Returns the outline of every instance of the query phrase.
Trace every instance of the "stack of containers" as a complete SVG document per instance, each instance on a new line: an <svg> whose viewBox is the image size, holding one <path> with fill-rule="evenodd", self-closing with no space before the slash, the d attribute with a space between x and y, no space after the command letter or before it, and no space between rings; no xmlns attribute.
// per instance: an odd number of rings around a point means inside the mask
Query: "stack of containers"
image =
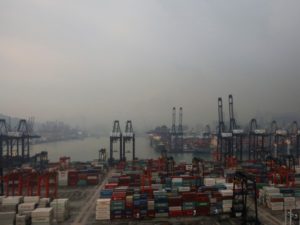
<svg viewBox="0 0 300 225"><path fill-rule="evenodd" d="M241 164L242 169L248 174L251 174L255 176L256 180L257 183L261 183L265 182L266 174L266 166L257 162L245 162Z"/></svg>
<svg viewBox="0 0 300 225"><path fill-rule="evenodd" d="M295 176L294 174L295 178L295 187L300 187L300 167L296 166L298 167L295 167Z"/></svg>
<svg viewBox="0 0 300 225"><path fill-rule="evenodd" d="M50 202L50 198L41 198L40 200L39 198L38 208L45 208L49 206Z"/></svg>
<svg viewBox="0 0 300 225"><path fill-rule="evenodd" d="M133 196L134 195L130 194L126 196L125 205L125 214L126 218L132 218L133 214Z"/></svg>
<svg viewBox="0 0 300 225"><path fill-rule="evenodd" d="M165 187L167 190L171 190L172 188L172 178L170 177L166 177L165 180Z"/></svg>
<svg viewBox="0 0 300 225"><path fill-rule="evenodd" d="M22 202L23 201L23 197L19 196L11 196L3 198L2 202L1 211L4 212L16 212L18 204Z"/></svg>
<svg viewBox="0 0 300 225"><path fill-rule="evenodd" d="M280 193L283 194L283 197L293 197L294 195L294 189L290 188L280 188Z"/></svg>
<svg viewBox="0 0 300 225"><path fill-rule="evenodd" d="M25 196L24 199L24 203L32 203L39 204L40 198L39 196Z"/></svg>
<svg viewBox="0 0 300 225"><path fill-rule="evenodd" d="M125 191L119 190L121 191L117 191L113 192L111 200L111 218L114 219L120 219L125 217L125 207L126 195L126 191Z"/></svg>
<svg viewBox="0 0 300 225"><path fill-rule="evenodd" d="M180 193L186 192L190 192L191 190L192 189L188 186L181 186L179 187L178 187L177 191ZM174 190L172 191L176 193L176 191Z"/></svg>
<svg viewBox="0 0 300 225"><path fill-rule="evenodd" d="M5 196L0 196L0 205L2 205L2 201Z"/></svg>
<svg viewBox="0 0 300 225"><path fill-rule="evenodd" d="M297 209L296 208L296 204L295 197L284 197L284 209L289 210Z"/></svg>
<svg viewBox="0 0 300 225"><path fill-rule="evenodd" d="M220 193L222 197L222 209L223 213L230 213L231 211L232 206L233 190L219 190Z"/></svg>
<svg viewBox="0 0 300 225"><path fill-rule="evenodd" d="M106 185L105 183L105 188L103 189L111 189L112 190L118 186L118 183L107 183Z"/></svg>
<svg viewBox="0 0 300 225"><path fill-rule="evenodd" d="M114 172L113 174L112 172L111 178L118 178L122 175L121 174L120 172Z"/></svg>
<svg viewBox="0 0 300 225"><path fill-rule="evenodd" d="M0 212L0 224L7 225L14 224L16 213L14 212Z"/></svg>
<svg viewBox="0 0 300 225"><path fill-rule="evenodd" d="M283 198L283 194L280 193L280 189L279 188L271 187L267 187L267 186L263 188L264 192L265 200L268 207L272 210L283 210L283 203L284 199Z"/></svg>
<svg viewBox="0 0 300 225"><path fill-rule="evenodd" d="M222 196L220 192L218 191L213 191L211 192L210 201L210 214L213 215L222 213L222 207L223 209L222 205L223 201L222 200Z"/></svg>
<svg viewBox="0 0 300 225"><path fill-rule="evenodd" d="M234 178L236 171L236 169L232 169L233 168L229 169L225 169L224 172L224 177L226 177L226 181L229 183L233 183Z"/></svg>
<svg viewBox="0 0 300 225"><path fill-rule="evenodd" d="M191 190L191 188L195 188L196 186L196 181L195 177L185 176L183 176L182 179L183 179L182 182L182 186L185 187L189 187Z"/></svg>
<svg viewBox="0 0 300 225"><path fill-rule="evenodd" d="M226 183L226 179L222 177L217 177L219 178L215 178L215 184L225 184Z"/></svg>
<svg viewBox="0 0 300 225"><path fill-rule="evenodd" d="M18 214L23 215L25 215L30 216L32 211L35 209L37 204L35 203L22 203L18 205Z"/></svg>
<svg viewBox="0 0 300 225"><path fill-rule="evenodd" d="M87 170L87 175L86 180L87 178L87 184L90 185L98 185L99 183L99 172L96 170Z"/></svg>
<svg viewBox="0 0 300 225"><path fill-rule="evenodd" d="M152 191L153 190L162 190L163 189L163 185L160 183L155 183L151 184Z"/></svg>
<svg viewBox="0 0 300 225"><path fill-rule="evenodd" d="M196 197L196 193L194 192L185 192L187 193L182 193L182 211L184 216L192 216L194 215L195 205Z"/></svg>
<svg viewBox="0 0 300 225"><path fill-rule="evenodd" d="M147 207L148 211L147 212L147 216L152 218L155 217L155 202L153 198L149 198L147 201Z"/></svg>
<svg viewBox="0 0 300 225"><path fill-rule="evenodd" d="M16 217L16 221L15 225L29 225L30 223L30 217L27 215L23 215L17 214Z"/></svg>
<svg viewBox="0 0 300 225"><path fill-rule="evenodd" d="M135 193L133 196L133 208L134 206L133 214L135 218L143 218L147 217L148 202L147 201L147 193L143 193L139 194L140 193Z"/></svg>
<svg viewBox="0 0 300 225"><path fill-rule="evenodd" d="M205 216L209 216L210 214L210 205L209 201L210 201L208 194L202 193L197 193L195 205L196 213L196 215Z"/></svg>
<svg viewBox="0 0 300 225"><path fill-rule="evenodd" d="M100 192L100 198L111 198L113 193L113 189L102 189Z"/></svg>
<svg viewBox="0 0 300 225"><path fill-rule="evenodd" d="M207 186L214 186L216 183L216 178L210 178L206 177L205 179L204 177L204 185Z"/></svg>
<svg viewBox="0 0 300 225"><path fill-rule="evenodd" d="M129 176L121 176L119 179L119 185L122 186L129 186L131 182L131 177Z"/></svg>
<svg viewBox="0 0 300 225"><path fill-rule="evenodd" d="M140 196L140 217L143 218L147 217L148 204L147 200L148 196L147 193L141 193Z"/></svg>
<svg viewBox="0 0 300 225"><path fill-rule="evenodd" d="M152 186L144 186L142 187L141 188L141 194L147 194L147 198L153 199L153 190L161 190L161 188L155 189L157 188L152 188Z"/></svg>
<svg viewBox="0 0 300 225"><path fill-rule="evenodd" d="M50 205L53 209L54 217L56 218L57 222L64 222L69 216L69 200L67 199L54 199L50 204Z"/></svg>
<svg viewBox="0 0 300 225"><path fill-rule="evenodd" d="M108 198L104 198L102 199L98 199L96 203L96 220L110 220L110 208L111 200Z"/></svg>
<svg viewBox="0 0 300 225"><path fill-rule="evenodd" d="M155 184L160 184L161 182L159 174L156 170L155 172L152 172L152 183Z"/></svg>
<svg viewBox="0 0 300 225"><path fill-rule="evenodd" d="M182 177L173 177L171 183L172 181L171 185L172 189L173 190L177 191L179 187L182 187L183 185L183 181ZM167 179L166 180L167 182Z"/></svg>
<svg viewBox="0 0 300 225"><path fill-rule="evenodd" d="M224 186L227 188L225 189L232 190L233 190L233 183L224 183Z"/></svg>
<svg viewBox="0 0 300 225"><path fill-rule="evenodd" d="M84 171L79 171L78 176L77 186L86 186L87 184L87 173Z"/></svg>
<svg viewBox="0 0 300 225"><path fill-rule="evenodd" d="M62 187L64 186L68 186L68 171L58 171L58 186Z"/></svg>
<svg viewBox="0 0 300 225"><path fill-rule="evenodd" d="M298 188L294 190L294 192L295 194L294 193L295 199L295 205L296 209L300 209L300 188L299 190Z"/></svg>
<svg viewBox="0 0 300 225"><path fill-rule="evenodd" d="M296 204L295 193L294 189L290 188L280 188L280 192L283 196L284 200L283 202L284 206L284 209L294 209L296 208Z"/></svg>
<svg viewBox="0 0 300 225"><path fill-rule="evenodd" d="M168 217L168 197L166 191L154 191L154 195L155 207L155 217Z"/></svg>
<svg viewBox="0 0 300 225"><path fill-rule="evenodd" d="M78 175L78 171L76 170L69 170L68 173L68 185L74 187L75 185L76 187L79 179Z"/></svg>
<svg viewBox="0 0 300 225"><path fill-rule="evenodd" d="M171 217L175 217L182 216L182 197L180 196L172 196L168 198L169 210L169 216Z"/></svg>
<svg viewBox="0 0 300 225"><path fill-rule="evenodd" d="M133 196L133 214L134 218L140 218L140 193L134 193Z"/></svg>
<svg viewBox="0 0 300 225"><path fill-rule="evenodd" d="M53 223L53 218L54 220L53 213L53 209L51 208L38 208L34 210L31 215L32 219L32 225L52 225Z"/></svg>

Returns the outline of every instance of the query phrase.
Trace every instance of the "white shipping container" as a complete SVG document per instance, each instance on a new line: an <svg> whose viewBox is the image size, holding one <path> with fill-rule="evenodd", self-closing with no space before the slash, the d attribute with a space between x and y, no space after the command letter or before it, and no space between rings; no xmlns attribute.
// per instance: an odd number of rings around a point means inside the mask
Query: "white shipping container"
<svg viewBox="0 0 300 225"><path fill-rule="evenodd" d="M110 218L110 204L111 200L109 199L97 199L96 206L96 220L109 220Z"/></svg>
<svg viewBox="0 0 300 225"><path fill-rule="evenodd" d="M226 183L226 179L224 178L216 178L215 181L216 184L222 184Z"/></svg>
<svg viewBox="0 0 300 225"><path fill-rule="evenodd" d="M58 171L58 185L61 186L68 186L68 171Z"/></svg>
<svg viewBox="0 0 300 225"><path fill-rule="evenodd" d="M2 204L3 206L8 205L15 205L21 203L23 201L23 197L21 196L9 196L2 199Z"/></svg>
<svg viewBox="0 0 300 225"><path fill-rule="evenodd" d="M30 218L29 217L28 215L23 215L17 214L16 217L16 224L14 225L26 225L26 221Z"/></svg>
<svg viewBox="0 0 300 225"><path fill-rule="evenodd" d="M181 178L172 178L172 183L181 183L183 179Z"/></svg>
<svg viewBox="0 0 300 225"><path fill-rule="evenodd" d="M219 191L222 196L233 196L233 190L221 190Z"/></svg>
<svg viewBox="0 0 300 225"><path fill-rule="evenodd" d="M192 171L193 167L193 165L191 164L186 164L186 170L188 171Z"/></svg>
<svg viewBox="0 0 300 225"><path fill-rule="evenodd" d="M95 175L88 175L87 178L87 180L95 180L99 179L99 177Z"/></svg>
<svg viewBox="0 0 300 225"><path fill-rule="evenodd" d="M34 203L38 204L40 199L40 197L38 196L25 196L24 199L24 203Z"/></svg>
<svg viewBox="0 0 300 225"><path fill-rule="evenodd" d="M38 208L33 211L32 211L31 215L32 219L32 225L37 225L42 223L43 224L51 225L53 222L53 209L51 208Z"/></svg>
<svg viewBox="0 0 300 225"><path fill-rule="evenodd" d="M189 192L190 191L190 187L178 187L178 192Z"/></svg>
<svg viewBox="0 0 300 225"><path fill-rule="evenodd" d="M33 211L35 209L36 205L36 203L22 203L18 205L18 212L20 213L26 211Z"/></svg>
<svg viewBox="0 0 300 225"><path fill-rule="evenodd" d="M182 209L182 207L180 206L170 206L169 209L169 211L181 211Z"/></svg>
<svg viewBox="0 0 300 225"><path fill-rule="evenodd" d="M212 186L216 184L216 179L214 178L204 178L204 185L207 186Z"/></svg>
<svg viewBox="0 0 300 225"><path fill-rule="evenodd" d="M0 212L0 224L6 225L11 224L15 224L13 223L16 215L16 213L14 212Z"/></svg>

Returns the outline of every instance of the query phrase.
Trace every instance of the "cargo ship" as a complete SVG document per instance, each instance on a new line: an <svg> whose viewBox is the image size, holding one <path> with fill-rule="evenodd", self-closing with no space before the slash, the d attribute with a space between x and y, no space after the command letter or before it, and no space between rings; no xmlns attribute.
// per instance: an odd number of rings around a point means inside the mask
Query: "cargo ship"
<svg viewBox="0 0 300 225"><path fill-rule="evenodd" d="M195 135L193 136L189 135L191 136L184 136L183 139L184 144L183 149L184 152L203 153L210 153L211 151L211 137L209 136L200 135L196 136Z"/></svg>
<svg viewBox="0 0 300 225"><path fill-rule="evenodd" d="M164 149L168 152L172 152L177 153L175 152L186 153L203 153L207 154L211 153L211 150L213 145L212 141L215 140L210 137L211 136L197 135L199 136L193 135L187 135L183 136L183 150L181 151L177 151L171 150L169 138L165 138L159 135L155 134L151 134L149 135L150 141L150 146L155 150L159 152L161 152L163 148Z"/></svg>

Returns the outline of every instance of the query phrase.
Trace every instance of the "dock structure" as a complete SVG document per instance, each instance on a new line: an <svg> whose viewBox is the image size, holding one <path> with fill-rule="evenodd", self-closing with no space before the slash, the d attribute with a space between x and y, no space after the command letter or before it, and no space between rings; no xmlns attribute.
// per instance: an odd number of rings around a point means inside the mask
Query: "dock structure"
<svg viewBox="0 0 300 225"><path fill-rule="evenodd" d="M126 153L132 153L132 160L134 160L136 159L135 152L135 134L133 128L131 119L126 121L125 131L123 135L123 142L122 155L122 159L126 160ZM131 144L131 152L130 150L126 151L126 145L127 143Z"/></svg>
<svg viewBox="0 0 300 225"><path fill-rule="evenodd" d="M172 110L172 122L171 129L169 132L169 139L170 145L168 150L170 151L168 152L178 153L182 153L183 151L184 140L183 139L184 134L183 129L183 109L181 106L179 109L178 126L176 123L176 107L173 107Z"/></svg>
<svg viewBox="0 0 300 225"><path fill-rule="evenodd" d="M119 143L119 161L126 161L126 153L132 153L132 159L133 161L136 157L135 153L135 133L133 129L132 121L128 120L126 121L124 133L122 133L119 120L115 120L113 124L113 128L111 133L110 136L110 154L109 161L110 165L113 165L114 161L115 161L113 153L118 151L114 149L114 145L115 143ZM126 144L131 144L131 150L126 150Z"/></svg>
<svg viewBox="0 0 300 225"><path fill-rule="evenodd" d="M123 147L122 143L123 139L122 138L122 134L120 126L119 120L115 120L113 123L113 127L112 131L110 135L110 155L109 162L111 166L114 162L114 161L113 153L118 151L116 150L114 150L114 143L118 143L119 141L119 158L122 162L123 155L122 148Z"/></svg>
<svg viewBox="0 0 300 225"><path fill-rule="evenodd" d="M24 119L21 119L18 124L17 128L13 130L10 125L8 126L5 119L0 119L0 168L1 186L0 191L3 195L4 191L3 186L3 181L2 179L4 175L4 170L12 170L17 167L20 167L22 164L31 162L30 145L31 140L36 138L40 138L40 136L33 133L33 121L28 121ZM45 156L43 153L43 158Z"/></svg>

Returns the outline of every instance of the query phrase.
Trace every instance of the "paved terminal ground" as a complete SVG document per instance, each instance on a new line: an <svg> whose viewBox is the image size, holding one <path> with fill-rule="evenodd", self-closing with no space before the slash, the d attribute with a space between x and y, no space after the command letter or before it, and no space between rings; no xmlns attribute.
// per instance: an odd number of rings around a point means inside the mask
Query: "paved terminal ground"
<svg viewBox="0 0 300 225"><path fill-rule="evenodd" d="M139 220L131 220L127 219L107 221L95 221L95 212L96 200L99 196L100 191L106 182L108 178L113 171L109 171L106 175L102 175L101 184L96 186L76 187L67 187L59 188L59 198L68 198L70 205L70 218L63 223L59 223L62 225L132 225L148 225L152 224L157 225L238 225L242 223L236 219L233 219L226 215L221 216L201 217L189 217L167 218L159 218ZM280 211L272 211L264 207L259 207L259 217L261 224L272 225L280 225L284 224L284 212Z"/></svg>

